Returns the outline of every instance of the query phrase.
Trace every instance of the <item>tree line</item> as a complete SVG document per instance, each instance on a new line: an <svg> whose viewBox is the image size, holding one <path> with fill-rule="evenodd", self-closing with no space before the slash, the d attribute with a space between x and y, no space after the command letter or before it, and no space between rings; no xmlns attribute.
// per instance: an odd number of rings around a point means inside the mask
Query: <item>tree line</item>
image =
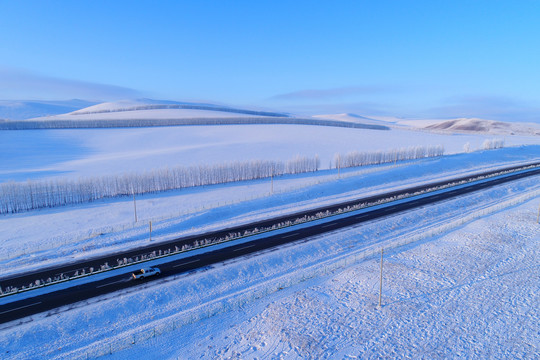
<svg viewBox="0 0 540 360"><path fill-rule="evenodd" d="M343 168L360 166L373 165L409 160L440 156L444 155L444 148L441 144L434 146L417 146L405 148L395 149L384 151L360 152L351 152L344 155L342 154L337 154L334 156L333 167L336 168L340 167Z"/></svg>
<svg viewBox="0 0 540 360"><path fill-rule="evenodd" d="M318 157L303 157L299 156L288 161L268 161L260 160L256 161L234 162L226 164L165 168L139 173L72 179L57 179L20 182L9 182L0 184L0 214L21 212L35 209L90 202L105 198L125 195L150 193L191 187L265 178L287 174L294 174L317 171L321 165Z"/></svg>
<svg viewBox="0 0 540 360"><path fill-rule="evenodd" d="M348 122L333 120L284 117L253 117L195 118L157 119L150 118L146 119L110 119L94 120L82 118L75 120L40 120L0 121L0 130L21 130L44 129L68 129L91 128L111 128L134 127L151 127L174 126L203 125L249 125L264 124L299 125L313 125L378 130L389 130L388 126L369 124L365 124Z"/></svg>
<svg viewBox="0 0 540 360"><path fill-rule="evenodd" d="M505 143L503 139L497 139L493 138L495 139L487 139L483 142L482 147L484 150L488 150L497 149L503 148Z"/></svg>
<svg viewBox="0 0 540 360"><path fill-rule="evenodd" d="M231 182L259 179L288 174L295 174L318 171L320 167L320 160L318 156L310 157L299 156L287 161L272 161L262 160L226 163L226 164L165 168L142 172L74 179L31 180L24 182L8 182L0 184L0 214L15 213L36 209L91 202L99 199L136 194L142 194L207 185L221 184ZM426 147L420 146L384 151L362 152L351 152L344 155L336 154L332 167L339 168L372 165L444 155L444 148L440 145Z"/></svg>

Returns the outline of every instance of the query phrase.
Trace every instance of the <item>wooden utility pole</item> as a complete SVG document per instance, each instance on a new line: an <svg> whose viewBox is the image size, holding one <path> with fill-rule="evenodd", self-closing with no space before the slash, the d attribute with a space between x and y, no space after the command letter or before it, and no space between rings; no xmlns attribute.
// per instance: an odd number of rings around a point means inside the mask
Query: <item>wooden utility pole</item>
<svg viewBox="0 0 540 360"><path fill-rule="evenodd" d="M380 270L380 278L379 295L378 308L381 308L382 306L382 290L383 272L383 250L381 247L381 251Z"/></svg>
<svg viewBox="0 0 540 360"><path fill-rule="evenodd" d="M152 221L150 221L149 224L149 234L150 236L149 241L152 241Z"/></svg>
<svg viewBox="0 0 540 360"><path fill-rule="evenodd" d="M134 214L135 222L137 222L137 216L136 203L134 189L133 192L133 196L134 210Z"/></svg>

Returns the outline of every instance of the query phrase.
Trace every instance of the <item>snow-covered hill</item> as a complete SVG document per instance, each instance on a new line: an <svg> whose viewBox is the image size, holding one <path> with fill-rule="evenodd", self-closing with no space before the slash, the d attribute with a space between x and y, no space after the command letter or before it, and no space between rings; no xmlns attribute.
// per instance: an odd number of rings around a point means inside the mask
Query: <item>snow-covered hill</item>
<svg viewBox="0 0 540 360"><path fill-rule="evenodd" d="M438 131L468 133L477 133L501 135L540 135L540 127L538 124L526 123L512 123L474 118L460 118L432 123L428 125L423 126L425 129Z"/></svg>
<svg viewBox="0 0 540 360"><path fill-rule="evenodd" d="M167 101L146 99L138 99L103 103L59 115L45 116L19 121L9 121L0 123L0 130L82 128L106 128L199 125L213 125L280 124L295 124L355 128L378 130L389 130L388 126L359 121L335 120L322 117L297 117L286 113L269 111L258 109L248 109L214 104Z"/></svg>
<svg viewBox="0 0 540 360"><path fill-rule="evenodd" d="M49 116L61 114L74 111L96 104L96 102L74 99L75 100L59 101L39 101L17 100L0 100L0 119L13 120L23 120L38 117Z"/></svg>
<svg viewBox="0 0 540 360"><path fill-rule="evenodd" d="M32 120L48 121L61 120L72 120L76 121L87 120L124 120L128 119L139 120L143 120L201 118L221 118L254 117L290 117L285 113L272 112L253 109L244 109L221 105L205 103L180 102L164 100L140 99L135 100L124 100L113 102L105 102L64 114L41 117Z"/></svg>
<svg viewBox="0 0 540 360"><path fill-rule="evenodd" d="M391 121L381 120L376 118L363 116L351 113L339 113L341 114L336 114L316 115L312 116L315 118L322 119L328 119L359 124L381 125L384 126L390 126L394 123Z"/></svg>
<svg viewBox="0 0 540 360"><path fill-rule="evenodd" d="M73 115L87 114L108 112L125 111L140 109L154 105L170 105L191 104L165 100L141 99L136 99L134 100L121 100L113 102L106 102L100 103L72 112ZM204 103L199 105L205 105Z"/></svg>

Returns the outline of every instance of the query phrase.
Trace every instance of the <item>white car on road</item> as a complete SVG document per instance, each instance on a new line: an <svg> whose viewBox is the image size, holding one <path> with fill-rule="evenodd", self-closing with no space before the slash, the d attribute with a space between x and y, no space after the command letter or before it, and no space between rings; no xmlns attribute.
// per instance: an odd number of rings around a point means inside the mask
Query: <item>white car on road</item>
<svg viewBox="0 0 540 360"><path fill-rule="evenodd" d="M158 275L162 274L161 273L160 269L156 267L146 267L148 268L143 268L132 273L133 280L134 279L143 279L147 277Z"/></svg>

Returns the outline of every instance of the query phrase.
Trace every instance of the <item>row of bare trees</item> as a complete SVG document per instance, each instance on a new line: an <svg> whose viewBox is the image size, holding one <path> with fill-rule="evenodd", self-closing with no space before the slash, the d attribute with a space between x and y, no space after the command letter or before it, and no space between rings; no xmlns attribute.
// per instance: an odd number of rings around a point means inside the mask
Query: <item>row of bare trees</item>
<svg viewBox="0 0 540 360"><path fill-rule="evenodd" d="M20 130L43 129L69 129L92 128L114 128L137 127L178 126L199 125L242 125L265 124L302 125L311 125L352 128L379 130L390 130L387 126L372 124L355 123L324 119L302 118L267 116L256 117L246 116L248 117L192 118L154 119L150 118L146 119L108 119L100 120L83 118L75 120L49 120L45 121L37 120L20 120L0 121L0 130Z"/></svg>
<svg viewBox="0 0 540 360"><path fill-rule="evenodd" d="M395 149L384 151L360 152L351 152L344 155L338 154L334 155L333 167L337 168L340 167L344 168L351 167L372 165L395 162L400 161L418 159L429 157L443 156L444 152L444 148L441 144L434 146L417 146L405 148Z"/></svg>
<svg viewBox="0 0 540 360"><path fill-rule="evenodd" d="M225 183L230 182L257 179L286 174L293 174L317 171L321 165L318 156L312 158L299 156L289 161L257 161L235 162L218 165L165 168L146 172L76 179L60 179L19 182L9 182L0 184L0 214L21 212L36 209L89 202L104 198L124 195L149 193L190 187Z"/></svg>
<svg viewBox="0 0 540 360"><path fill-rule="evenodd" d="M0 214L14 213L36 209L91 202L99 199L125 195L150 193L191 187L265 178L287 174L294 174L317 171L320 167L319 157L298 157L285 162L260 160L256 161L235 162L224 164L166 168L139 173L74 179L59 179L0 183ZM363 152L352 152L345 155L337 154L334 159L334 167L352 167L378 164L444 155L443 145L423 147L419 146L385 151ZM500 144L491 142L496 146Z"/></svg>
<svg viewBox="0 0 540 360"><path fill-rule="evenodd" d="M482 149L486 150L497 149L503 148L505 143L503 139L499 139L493 138L495 139L487 139L483 142L482 147Z"/></svg>

